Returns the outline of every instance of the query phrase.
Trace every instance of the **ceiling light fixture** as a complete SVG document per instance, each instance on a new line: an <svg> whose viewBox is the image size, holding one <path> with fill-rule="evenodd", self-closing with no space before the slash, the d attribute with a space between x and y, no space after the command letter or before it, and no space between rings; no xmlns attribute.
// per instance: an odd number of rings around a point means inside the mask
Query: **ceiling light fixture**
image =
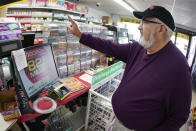
<svg viewBox="0 0 196 131"><path fill-rule="evenodd" d="M126 9L130 12L131 12L131 13L135 10L130 6L123 0L114 0L114 1Z"/></svg>

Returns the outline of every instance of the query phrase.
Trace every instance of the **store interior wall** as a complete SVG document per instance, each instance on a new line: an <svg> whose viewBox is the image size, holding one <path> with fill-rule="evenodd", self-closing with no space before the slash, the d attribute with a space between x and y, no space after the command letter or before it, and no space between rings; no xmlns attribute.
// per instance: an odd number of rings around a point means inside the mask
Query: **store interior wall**
<svg viewBox="0 0 196 131"><path fill-rule="evenodd" d="M5 8L0 8L0 17L6 17L7 7L3 7Z"/></svg>
<svg viewBox="0 0 196 131"><path fill-rule="evenodd" d="M135 18L132 16L125 16L113 14L112 13L111 17L113 21L114 24L115 22L115 25L119 26L121 28L126 28L126 27L125 23L121 23L120 20L120 18Z"/></svg>
<svg viewBox="0 0 196 131"><path fill-rule="evenodd" d="M110 16L111 18L111 14L104 11L95 9L92 7L88 6L88 8L89 10L87 15L85 16L92 18L92 20L94 16L94 19L99 20L103 19L102 18L102 16ZM101 22L101 21L100 20L100 22Z"/></svg>

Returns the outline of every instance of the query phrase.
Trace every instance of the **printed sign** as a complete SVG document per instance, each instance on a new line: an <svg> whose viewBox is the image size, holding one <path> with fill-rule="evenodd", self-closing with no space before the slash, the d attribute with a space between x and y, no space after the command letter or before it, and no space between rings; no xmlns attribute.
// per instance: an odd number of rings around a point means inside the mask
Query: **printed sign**
<svg viewBox="0 0 196 131"><path fill-rule="evenodd" d="M189 40L189 36L181 33L177 33L177 37L182 38L188 40Z"/></svg>
<svg viewBox="0 0 196 131"><path fill-rule="evenodd" d="M58 76L53 58L50 46L45 46L36 48L33 49L25 51L27 63L27 67L20 71L19 73L23 84L26 92L29 97L30 97L38 92L44 88L49 84L56 78L58 78Z"/></svg>
<svg viewBox="0 0 196 131"><path fill-rule="evenodd" d="M28 78L32 83L36 83L39 79L41 79L46 76L48 75L48 71L45 70L48 68L44 68L44 66L48 67L44 64L43 60L48 58L44 58L47 53L47 50L44 48L40 47L39 49L31 50L27 51L26 54L27 60L27 64L28 68L25 68L25 73Z"/></svg>
<svg viewBox="0 0 196 131"><path fill-rule="evenodd" d="M113 74L118 71L122 69L123 65L123 61L122 63L121 61L117 63L112 65L101 71L96 73L93 75L92 86L96 84L104 79L105 79Z"/></svg>
<svg viewBox="0 0 196 131"><path fill-rule="evenodd" d="M126 22L133 23L140 24L140 20L138 19L125 18L120 18L120 22Z"/></svg>
<svg viewBox="0 0 196 131"><path fill-rule="evenodd" d="M75 4L75 11L77 12L86 13L87 15L88 11L88 7L84 5L79 4Z"/></svg>

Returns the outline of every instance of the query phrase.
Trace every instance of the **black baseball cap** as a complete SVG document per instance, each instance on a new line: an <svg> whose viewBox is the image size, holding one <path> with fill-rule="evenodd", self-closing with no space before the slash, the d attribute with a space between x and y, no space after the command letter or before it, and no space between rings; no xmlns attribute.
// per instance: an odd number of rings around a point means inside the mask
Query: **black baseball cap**
<svg viewBox="0 0 196 131"><path fill-rule="evenodd" d="M165 24L172 30L173 30L174 32L175 28L174 20L171 14L168 10L163 7L159 6L152 6L148 8L144 11L143 12L135 11L133 13L136 18L141 19L148 17L152 17L157 18L163 22Z"/></svg>

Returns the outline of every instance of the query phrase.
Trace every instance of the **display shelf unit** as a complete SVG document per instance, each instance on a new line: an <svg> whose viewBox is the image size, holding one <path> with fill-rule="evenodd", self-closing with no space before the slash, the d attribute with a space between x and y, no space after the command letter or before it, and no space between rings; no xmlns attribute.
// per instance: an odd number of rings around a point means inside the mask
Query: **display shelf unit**
<svg viewBox="0 0 196 131"><path fill-rule="evenodd" d="M18 16L13 14L10 14L6 16L8 17L12 17L19 18L23 17L26 18L39 17L48 18L52 18L52 16L32 16L28 15L30 16L26 15L28 16L22 15L18 15Z"/></svg>
<svg viewBox="0 0 196 131"><path fill-rule="evenodd" d="M65 23L69 21L66 16L67 14L75 16L75 18L73 17L74 20L80 22L86 22L86 19L82 18L81 19L81 15L83 18L85 15L85 13L77 12L78 11L67 10L62 8L52 7L36 7L18 6L8 6L7 13L6 17L13 17L17 19L15 20L21 23L22 31L22 32L37 31L43 31L39 29L41 28L39 27L41 26L45 23L50 22L65 22ZM35 44L40 44L43 42L38 42L41 40L36 39L35 42ZM62 18L57 15L61 14L64 18Z"/></svg>
<svg viewBox="0 0 196 131"><path fill-rule="evenodd" d="M88 69L91 67L95 67L99 62L100 57L102 54L94 51L90 48L86 46L79 43L79 39L75 36L66 30L66 29L69 24L70 23L63 23L65 24L57 23L47 23L44 25L43 34L43 38L45 39L44 43L49 43L53 45L53 49L56 63L59 74L61 78L65 78L64 77L73 75ZM100 36L106 29L105 27L94 25L92 25L81 23L78 24L82 32L86 32Z"/></svg>
<svg viewBox="0 0 196 131"><path fill-rule="evenodd" d="M82 13L74 11L67 10L53 7L29 7L15 6L11 6L7 8L9 9L7 10L12 9L22 9L37 10L44 10L49 11L47 10L54 11L61 11L65 13L77 15L85 15L85 13Z"/></svg>
<svg viewBox="0 0 196 131"><path fill-rule="evenodd" d="M124 71L122 68L123 64L122 62L119 62L115 64L95 74L94 73L92 85L88 95L88 101L86 117L85 124L85 130L90 131L111 131L114 123L115 121L115 117L111 103L111 99L114 92L115 92L119 85Z"/></svg>

